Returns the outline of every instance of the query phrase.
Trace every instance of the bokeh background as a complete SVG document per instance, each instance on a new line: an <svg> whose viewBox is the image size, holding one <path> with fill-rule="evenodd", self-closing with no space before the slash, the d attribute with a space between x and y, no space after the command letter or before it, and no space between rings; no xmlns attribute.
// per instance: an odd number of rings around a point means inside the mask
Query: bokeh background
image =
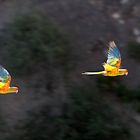
<svg viewBox="0 0 140 140"><path fill-rule="evenodd" d="M12 85L19 87L19 94L14 94L0 95L0 139L3 140L140 140L140 47L140 0L47 0L0 0L0 64L8 70L13 78ZM129 69L129 76L120 77L86 76L80 74L85 71L98 71L103 69L102 64L106 59L106 51L108 47L108 42L114 40L122 53L122 67Z"/></svg>

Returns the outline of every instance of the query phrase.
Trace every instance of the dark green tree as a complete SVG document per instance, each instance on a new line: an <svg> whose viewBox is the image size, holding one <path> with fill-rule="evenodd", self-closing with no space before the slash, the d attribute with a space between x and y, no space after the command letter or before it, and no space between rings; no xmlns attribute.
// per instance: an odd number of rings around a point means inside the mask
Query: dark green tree
<svg viewBox="0 0 140 140"><path fill-rule="evenodd" d="M0 53L2 58L1 60L1 64L3 64L3 60L7 68L14 73L22 75L31 75L31 73L36 72L42 68L45 69L49 68L50 69L59 67L60 68L65 68L65 70L70 66L71 62L69 62L70 58L70 54L69 43L67 36L63 33L54 25L48 21L46 17L45 17L40 14L31 14L27 15L24 15L16 18L14 22L6 26L1 33L0 38L0 43L1 51Z"/></svg>
<svg viewBox="0 0 140 140"><path fill-rule="evenodd" d="M50 107L46 106L42 107L40 111L36 112L30 113L26 121L20 125L19 130L20 128L21 134L16 138L19 140L39 140L37 139L44 140L79 140L118 140L123 139L123 140L127 139L128 140L129 132L126 126L125 125L117 115L105 102L97 92L92 89L76 88L74 88L70 94L69 93L70 97L69 100L60 107L60 112L55 114L51 112L53 112L53 106Z"/></svg>

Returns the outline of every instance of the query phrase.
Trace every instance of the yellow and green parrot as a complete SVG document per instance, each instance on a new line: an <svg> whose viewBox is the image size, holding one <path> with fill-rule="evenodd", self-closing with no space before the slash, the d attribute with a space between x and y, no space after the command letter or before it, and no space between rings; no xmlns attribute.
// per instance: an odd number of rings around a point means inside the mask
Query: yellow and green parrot
<svg viewBox="0 0 140 140"><path fill-rule="evenodd" d="M0 94L16 93L18 92L18 88L16 87L10 87L11 77L8 71L1 66L0 67Z"/></svg>
<svg viewBox="0 0 140 140"><path fill-rule="evenodd" d="M89 75L100 74L106 76L119 76L126 75L128 74L128 70L126 69L122 69L120 68L121 64L121 57L120 52L115 43L113 42L115 41L113 41L109 42L108 58L106 63L103 63L104 71L96 72L85 72L81 74Z"/></svg>

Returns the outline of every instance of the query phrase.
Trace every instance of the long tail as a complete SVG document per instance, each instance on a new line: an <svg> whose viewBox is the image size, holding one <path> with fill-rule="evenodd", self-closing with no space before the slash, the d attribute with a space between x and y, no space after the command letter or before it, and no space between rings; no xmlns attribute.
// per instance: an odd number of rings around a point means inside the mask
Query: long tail
<svg viewBox="0 0 140 140"><path fill-rule="evenodd" d="M105 72L106 71L103 71L99 72L84 72L81 74L86 75L93 75L104 74Z"/></svg>

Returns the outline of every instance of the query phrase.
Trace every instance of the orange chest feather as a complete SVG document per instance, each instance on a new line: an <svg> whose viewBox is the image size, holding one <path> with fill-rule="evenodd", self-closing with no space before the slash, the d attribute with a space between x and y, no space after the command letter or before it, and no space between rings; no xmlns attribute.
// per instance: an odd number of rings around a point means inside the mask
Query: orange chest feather
<svg viewBox="0 0 140 140"><path fill-rule="evenodd" d="M116 68L113 69L109 71L106 71L106 74L104 75L109 76L118 76L118 69Z"/></svg>

